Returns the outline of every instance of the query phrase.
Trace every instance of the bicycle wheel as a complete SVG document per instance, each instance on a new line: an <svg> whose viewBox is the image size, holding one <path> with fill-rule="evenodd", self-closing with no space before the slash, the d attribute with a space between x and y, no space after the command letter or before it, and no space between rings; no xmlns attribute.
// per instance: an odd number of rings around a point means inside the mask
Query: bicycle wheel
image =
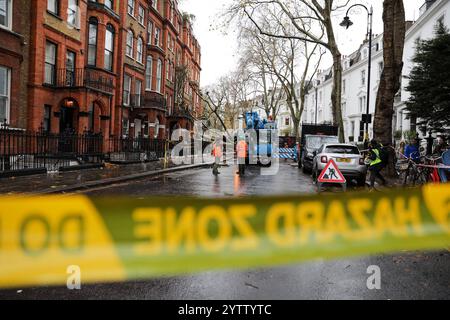
<svg viewBox="0 0 450 320"><path fill-rule="evenodd" d="M413 183L414 179L414 169L412 165L410 164L406 170L405 173L403 181L403 186L405 187L409 186Z"/></svg>

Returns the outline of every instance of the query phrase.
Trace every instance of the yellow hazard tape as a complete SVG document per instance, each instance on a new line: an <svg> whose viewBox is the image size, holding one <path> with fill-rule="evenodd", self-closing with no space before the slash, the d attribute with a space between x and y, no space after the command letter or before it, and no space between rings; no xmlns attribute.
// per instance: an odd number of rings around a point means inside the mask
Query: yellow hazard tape
<svg viewBox="0 0 450 320"><path fill-rule="evenodd" d="M450 243L450 185L430 185L420 189L394 190L388 193L353 193L296 197L274 197L230 199L155 198L142 200L126 198L89 199L85 196L28 198L1 197L0 204L0 287L15 287L39 285L65 285L68 277L67 270L69 266L79 266L82 283L118 281L182 274L206 270L270 266L321 258L331 258L393 252L401 250L446 249Z"/></svg>

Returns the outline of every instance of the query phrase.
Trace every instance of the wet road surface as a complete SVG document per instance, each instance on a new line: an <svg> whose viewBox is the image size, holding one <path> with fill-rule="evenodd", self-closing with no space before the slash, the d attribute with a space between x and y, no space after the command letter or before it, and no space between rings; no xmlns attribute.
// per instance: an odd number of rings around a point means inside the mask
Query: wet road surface
<svg viewBox="0 0 450 320"><path fill-rule="evenodd" d="M237 168L233 165L227 166L220 169L221 174L217 176L212 176L212 170L207 168L171 173L158 177L125 183L124 184L95 190L87 192L88 195L97 196L122 195L144 196L161 195L181 196L185 195L207 197L221 197L238 196L259 195L302 194L315 192L315 187L310 177L303 174L295 167L287 163L281 163L279 172L275 175L261 175L261 168L255 166L251 166L247 168L245 176L241 177L235 174Z"/></svg>
<svg viewBox="0 0 450 320"><path fill-rule="evenodd" d="M450 253L448 247L439 252L429 253L419 252L351 259L328 261L316 261L303 264L276 268L239 271L210 272L187 276L126 283L82 286L81 290L71 291L65 288L35 288L18 290L0 291L0 298L23 299L250 299L420 299L450 299ZM221 175L214 177L209 168L169 174L162 177L142 180L89 191L88 194L94 196L129 195L140 197L155 195L190 195L212 197L228 197L232 196L313 193L317 191L310 178L295 167L283 162L277 175L273 176L261 176L258 167L249 168L245 177L240 178L235 175L236 168L232 166L221 168ZM381 290L368 290L367 285L367 268L373 265L379 266L381 271Z"/></svg>

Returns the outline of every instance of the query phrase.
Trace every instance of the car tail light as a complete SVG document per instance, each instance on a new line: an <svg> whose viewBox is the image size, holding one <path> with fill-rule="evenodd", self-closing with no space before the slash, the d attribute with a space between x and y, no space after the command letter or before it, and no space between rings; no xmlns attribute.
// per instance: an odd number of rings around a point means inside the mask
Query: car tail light
<svg viewBox="0 0 450 320"><path fill-rule="evenodd" d="M360 158L359 160L359 164L361 165L365 165L365 162L364 158Z"/></svg>
<svg viewBox="0 0 450 320"><path fill-rule="evenodd" d="M327 156L322 156L321 158L321 162L325 164L329 162L328 161Z"/></svg>

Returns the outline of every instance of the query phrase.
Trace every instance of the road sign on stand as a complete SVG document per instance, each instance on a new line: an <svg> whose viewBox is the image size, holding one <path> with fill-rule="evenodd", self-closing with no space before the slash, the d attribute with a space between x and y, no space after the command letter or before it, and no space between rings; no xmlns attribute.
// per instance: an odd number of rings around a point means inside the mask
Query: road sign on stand
<svg viewBox="0 0 450 320"><path fill-rule="evenodd" d="M339 184L343 187L344 191L346 191L346 180L333 159L330 159L330 160L318 178L318 184L319 192L320 192L322 184L324 183Z"/></svg>

